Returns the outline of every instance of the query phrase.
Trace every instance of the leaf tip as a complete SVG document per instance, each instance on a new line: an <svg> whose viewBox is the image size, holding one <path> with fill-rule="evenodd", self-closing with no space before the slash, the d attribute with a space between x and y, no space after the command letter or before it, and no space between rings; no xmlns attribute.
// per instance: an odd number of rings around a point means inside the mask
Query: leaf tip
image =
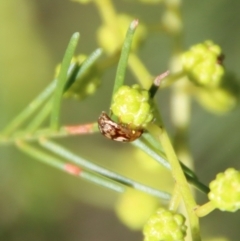
<svg viewBox="0 0 240 241"><path fill-rule="evenodd" d="M131 22L130 27L130 28L134 30L135 29L136 29L139 23L139 20L137 19L135 19Z"/></svg>

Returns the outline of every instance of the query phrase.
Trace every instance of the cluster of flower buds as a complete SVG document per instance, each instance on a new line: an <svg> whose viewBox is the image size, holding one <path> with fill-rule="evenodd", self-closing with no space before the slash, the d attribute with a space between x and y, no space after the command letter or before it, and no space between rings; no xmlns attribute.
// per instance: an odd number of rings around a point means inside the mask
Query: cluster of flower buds
<svg viewBox="0 0 240 241"><path fill-rule="evenodd" d="M79 100L85 99L86 98L94 94L100 86L101 82L96 70L93 65L82 75L78 76L78 72L79 72L84 61L86 60L87 56L85 55L80 55L75 57L74 57L71 62L68 72L67 82L66 83L63 95L64 98L73 98ZM55 72L55 78L59 73L61 65L57 65Z"/></svg>
<svg viewBox="0 0 240 241"><path fill-rule="evenodd" d="M192 46L189 50L183 53L181 57L183 70L187 76L190 81L194 84L196 88L192 88L193 90L193 96L207 109L213 112L218 113L223 113L228 111L232 109L236 104L238 97L239 91L239 87L236 80L234 76L225 71L225 69L223 66L223 56L221 48L217 45L210 41L205 41L205 42Z"/></svg>
<svg viewBox="0 0 240 241"><path fill-rule="evenodd" d="M183 215L167 210L163 208L159 208L156 213L155 213L150 217L143 230L144 236L144 241L158 241L162 240L169 241L184 241L184 237L186 236L186 231L187 227L185 224L185 218Z"/></svg>
<svg viewBox="0 0 240 241"><path fill-rule="evenodd" d="M208 195L208 196L211 201L216 207L217 208L223 211L235 212L236 211L240 208L240 172L236 170L233 168L228 168L224 173L220 173L217 175L215 180L213 180L210 184L210 191Z"/></svg>
<svg viewBox="0 0 240 241"><path fill-rule="evenodd" d="M120 87L113 97L113 102L111 106L111 110L114 115L118 117L121 123L131 126L132 129L146 126L153 118L150 95L148 91L142 88L136 84L131 87L124 85Z"/></svg>
<svg viewBox="0 0 240 241"><path fill-rule="evenodd" d="M190 50L183 53L182 58L182 62L183 68L186 73L191 81L198 85L204 86L215 87L219 86L220 83L224 74L224 68L222 65L221 57L222 58L221 48L217 45L210 41L206 41L206 42L195 45L190 48Z"/></svg>

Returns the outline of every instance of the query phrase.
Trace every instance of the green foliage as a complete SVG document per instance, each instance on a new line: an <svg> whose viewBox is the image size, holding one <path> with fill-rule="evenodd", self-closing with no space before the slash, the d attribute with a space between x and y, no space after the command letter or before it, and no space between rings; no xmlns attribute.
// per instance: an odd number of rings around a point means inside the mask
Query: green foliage
<svg viewBox="0 0 240 241"><path fill-rule="evenodd" d="M103 0L81 1L76 1L83 4L91 2L97 7L103 22L97 31L97 36L100 47L87 56L74 57L80 33L73 34L66 49L62 62L57 69L55 77L45 90L39 95L11 122L0 132L0 144L11 144L34 159L79 178L84 179L121 194L115 208L117 214L124 224L133 229L143 229L145 240L164 241L184 240L186 233L185 216L188 221L189 240L200 241L201 237L199 222L199 218L207 215L216 208L225 211L236 212L239 208L239 172L233 169L229 169L224 173L218 174L217 179L210 183L210 193L208 187L200 181L194 171L186 166L194 166L187 142L187 134L189 129L191 113L191 99L195 98L201 103L203 107L215 113L226 113L237 106L239 87L236 80L223 66L223 56L221 47L208 40L193 46L187 51L183 50L181 40L183 32L183 23L180 10L181 1L164 1L164 11L156 29L169 36L174 44L174 50L170 60L171 64L169 70L159 75L154 80L151 73L141 60L137 53L152 28L125 14L118 14L109 0ZM63 97L72 97L81 101L89 98L96 94L100 83L110 86L113 90L108 110L116 121L109 119L101 127L118 141L123 137L131 135L136 130L141 131L140 139L129 138L130 145L142 153L136 158L144 163L142 172L149 175L145 185L138 181L138 177L128 177L110 169L94 163L90 158L85 158L76 154L61 144L49 139L60 138L76 135L87 135L99 132L96 119L88 123L76 125L63 126L60 120L61 105ZM176 133L176 138L170 136L162 117L162 112L155 99L155 94L165 88L171 89L171 101L176 104L171 107L171 114ZM101 77L118 61L115 82L102 83ZM209 197L209 202L201 206L196 201L194 192L188 185L190 184ZM125 81L128 67L139 84L131 87ZM154 4L161 5L163 1L138 1L147 4ZM131 156L127 154L123 159L131 160ZM166 202L169 210L162 208ZM132 171L135 166L130 170L127 163L125 169ZM148 158L155 161L152 165ZM186 210L182 212L182 204ZM152 213L160 206L156 213ZM160 164L162 169L158 170Z"/></svg>

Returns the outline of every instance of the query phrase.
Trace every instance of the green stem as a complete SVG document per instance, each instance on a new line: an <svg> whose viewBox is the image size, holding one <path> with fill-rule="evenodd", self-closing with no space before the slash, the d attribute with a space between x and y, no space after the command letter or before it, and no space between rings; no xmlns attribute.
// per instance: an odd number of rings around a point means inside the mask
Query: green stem
<svg viewBox="0 0 240 241"><path fill-rule="evenodd" d="M57 138L69 136L73 135L77 135L90 134L94 133L99 132L98 125L98 124L94 122L94 123L83 124L74 126L67 126L63 127L58 130L53 130L48 128L46 129L41 129L32 133L26 133L26 131L17 132L13 135L9 137L1 136L0 137L0 145L3 144L12 144L16 142L17 140L26 141L35 141L42 137L53 138Z"/></svg>
<svg viewBox="0 0 240 241"><path fill-rule="evenodd" d="M142 139L143 138L139 139L138 139L133 142L131 142L131 144L137 147L143 151L159 163L167 169L170 170L171 168L170 164L169 163L166 159L162 158L160 154L157 151L153 150L153 147L149 147L149 145L145 143Z"/></svg>
<svg viewBox="0 0 240 241"><path fill-rule="evenodd" d="M173 177L179 189L179 191L184 201L186 208L188 214L191 232L192 236L192 240L196 241L200 241L201 240L199 228L199 222L194 210L197 206L194 199L186 179L179 162L166 131L164 128L161 129L157 126L153 124L148 126L148 131L154 135L158 137L166 154L166 156L171 166L172 170Z"/></svg>
<svg viewBox="0 0 240 241"><path fill-rule="evenodd" d="M44 138L40 138L40 144L47 149L60 156L82 167L90 170L113 180L128 186L147 193L165 200L169 200L170 199L170 195L168 193L157 190L149 187L137 182L120 175L108 170L107 169L88 161L76 155L69 151L65 148L56 144L56 143L50 141Z"/></svg>
<svg viewBox="0 0 240 241"><path fill-rule="evenodd" d="M118 29L116 29L117 21L117 15L111 0L94 0L94 2L96 5L98 9L100 15L105 25L111 26L112 30L115 31L116 31L116 36L119 36Z"/></svg>
<svg viewBox="0 0 240 241"><path fill-rule="evenodd" d="M204 184L202 183L196 178L189 175L186 175L186 177L189 183L190 183L196 188L206 194L208 194L210 190L209 187L208 187Z"/></svg>
<svg viewBox="0 0 240 241"><path fill-rule="evenodd" d="M48 116L50 114L52 107L52 99L50 99L40 111L35 117L36 118L32 119L27 128L25 129L26 133L31 133L35 131L42 123Z"/></svg>
<svg viewBox="0 0 240 241"><path fill-rule="evenodd" d="M172 197L170 202L169 205L169 210L176 212L178 209L181 199L181 194L179 193L179 189L178 185L175 184Z"/></svg>
<svg viewBox="0 0 240 241"><path fill-rule="evenodd" d="M97 60L101 56L103 51L101 50L103 49L99 48L97 49L88 56L83 62L80 67L78 72L76 74L75 79L79 79L79 78L84 76Z"/></svg>
<svg viewBox="0 0 240 241"><path fill-rule="evenodd" d="M195 211L196 215L199 217L203 217L207 215L211 212L216 209L216 207L213 203L213 202L210 201L205 204L196 208Z"/></svg>
<svg viewBox="0 0 240 241"><path fill-rule="evenodd" d="M84 75L88 70L97 60L102 54L102 52L103 52L101 48L99 48L97 49L89 55L85 61L83 62L79 71L76 76L77 79Z"/></svg>
<svg viewBox="0 0 240 241"><path fill-rule="evenodd" d="M51 130L57 130L59 127L59 120L61 101L65 84L66 84L68 71L69 67L75 51L80 35L79 33L74 33L70 40L70 41L67 48L62 62L61 67L59 74L57 78L57 84L53 99L53 107L51 115L50 126Z"/></svg>
<svg viewBox="0 0 240 241"><path fill-rule="evenodd" d="M11 122L7 126L1 133L1 135L6 136L10 135L13 131L14 131L25 121L29 118L29 116L33 114L33 112L37 110L40 105L52 94L56 85L56 81L54 81L50 83L50 84L44 91L31 102L19 115Z"/></svg>
<svg viewBox="0 0 240 241"><path fill-rule="evenodd" d="M166 88L173 85L173 84L186 76L185 72L181 71L174 73L170 75L165 79L163 81L161 84L160 88L162 88L160 89Z"/></svg>
<svg viewBox="0 0 240 241"><path fill-rule="evenodd" d="M157 76L154 80L148 92L149 92L150 98L153 98L157 92L161 83L165 77L167 77L169 75L169 71L165 71L165 72Z"/></svg>
<svg viewBox="0 0 240 241"><path fill-rule="evenodd" d="M100 177L97 175L84 170L83 170L77 166L75 166L66 162L61 161L61 160L46 153L19 140L16 144L19 149L30 156L40 161L41 162L68 173L76 176L80 177L89 181L108 188L118 192L122 192L126 190L125 189L123 185L114 182L103 177Z"/></svg>
<svg viewBox="0 0 240 241"><path fill-rule="evenodd" d="M118 65L113 91L112 98L118 89L123 85L125 77L126 70L128 62L128 59L130 51L131 45L133 38L134 33L138 25L138 20L133 20L135 21L132 21L127 32L122 49L121 54Z"/></svg>
<svg viewBox="0 0 240 241"><path fill-rule="evenodd" d="M159 150L159 144L157 147L156 142L156 140L147 133L146 132L141 139L138 139L131 143L133 145L137 147L143 151L148 155L151 157L160 164L169 170L172 168L167 160L166 156L163 152L161 148ZM209 192L209 188L199 181L195 173L182 163L180 161L180 164L189 183L190 183L195 187L201 191L206 194ZM153 139L155 142L153 146L152 144ZM148 142L150 139L150 143ZM144 138L147 137L146 139Z"/></svg>
<svg viewBox="0 0 240 241"><path fill-rule="evenodd" d="M68 74L68 78L67 82L64 87L64 93L68 91L75 82L80 83L82 78L83 78L92 70L91 68L95 63L102 53L102 50L99 48L93 52L82 62L77 59L70 65L71 71L70 70ZM74 90L74 87L73 88ZM71 90L70 91L71 93Z"/></svg>
<svg viewBox="0 0 240 241"><path fill-rule="evenodd" d="M133 74L144 89L148 89L151 86L152 82L152 77L151 75L145 66L142 62L140 58L134 53L130 53L129 58L129 62L128 60L129 66Z"/></svg>

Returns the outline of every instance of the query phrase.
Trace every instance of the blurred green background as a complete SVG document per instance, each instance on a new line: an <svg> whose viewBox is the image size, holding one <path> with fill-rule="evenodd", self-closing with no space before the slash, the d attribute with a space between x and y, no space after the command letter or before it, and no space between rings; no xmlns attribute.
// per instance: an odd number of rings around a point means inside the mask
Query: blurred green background
<svg viewBox="0 0 240 241"><path fill-rule="evenodd" d="M1 146L0 152L0 241L9 241L67 240L75 241L142 240L142 233L129 231L117 218L113 210L114 202L119 195L105 189L75 178L36 161L21 153L12 146ZM6 1L0 0L0 105L0 130L52 81L55 67L61 60L71 35L78 30L82 34L77 52L88 54L98 47L95 34L101 22L94 4L83 5L66 0L10 0ZM196 171L201 180L206 184L215 177L216 173L223 171L230 166L239 169L240 151L240 106L231 112L221 116L210 113L200 107L197 103L193 102L192 115L189 137L191 150L195 161ZM240 77L239 59L240 27L240 2L221 0L210 1L206 0L198 1L185 0L182 9L184 28L184 44L186 49L193 44L211 39L222 47L226 57L225 67ZM121 145L104 140L99 133L91 136L71 137L58 141L81 156L138 179L133 160L127 159L127 153L133 149L127 145ZM81 102L67 100L62 103L62 124L74 124L95 121L101 111L109 108L112 84L117 66L113 66L103 75L101 88L94 96ZM167 69L171 50L171 39L159 33L154 33L149 35L139 52L141 58L154 76ZM203 237L219 236L224 235L231 240L236 240L240 235L239 226L240 218L239 211L233 214L216 211L201 220L201 226ZM114 4L119 12L125 12L149 24L155 23L160 19L162 8L151 5L140 4L136 1L114 0ZM169 121L168 91L163 91L158 97L165 121ZM202 204L205 200L200 194L197 201Z"/></svg>

